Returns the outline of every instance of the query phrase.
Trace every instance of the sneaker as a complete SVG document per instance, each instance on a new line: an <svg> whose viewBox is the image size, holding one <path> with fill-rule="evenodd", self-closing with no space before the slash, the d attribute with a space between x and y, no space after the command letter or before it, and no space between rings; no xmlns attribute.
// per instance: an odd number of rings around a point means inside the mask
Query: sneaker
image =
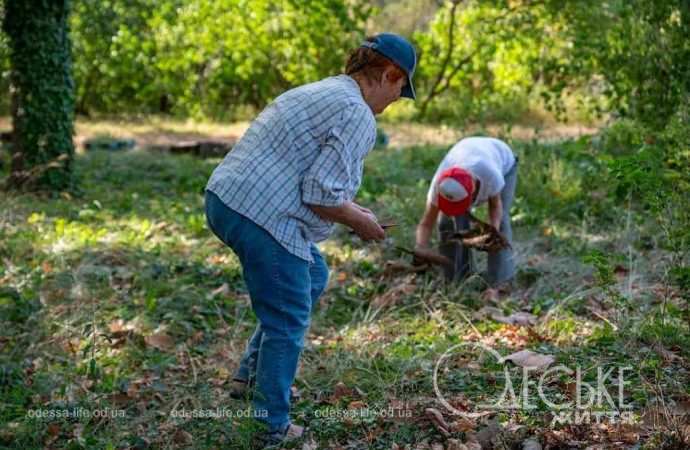
<svg viewBox="0 0 690 450"><path fill-rule="evenodd" d="M301 426L290 423L284 431L267 432L259 436L259 441L264 445L264 449L278 448L279 446L301 439L306 431L306 428Z"/></svg>

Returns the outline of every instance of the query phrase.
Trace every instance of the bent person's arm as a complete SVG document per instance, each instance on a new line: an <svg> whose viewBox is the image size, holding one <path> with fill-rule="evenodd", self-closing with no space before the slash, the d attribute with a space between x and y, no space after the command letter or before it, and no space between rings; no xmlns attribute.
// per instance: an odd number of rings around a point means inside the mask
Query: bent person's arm
<svg viewBox="0 0 690 450"><path fill-rule="evenodd" d="M501 199L500 194L488 198L488 202L489 216L490 224L499 231L503 213L503 207Z"/></svg>
<svg viewBox="0 0 690 450"><path fill-rule="evenodd" d="M416 247L421 248L427 248L430 242L431 236L433 233L434 227L437 221L439 210L437 206L429 203L416 229Z"/></svg>

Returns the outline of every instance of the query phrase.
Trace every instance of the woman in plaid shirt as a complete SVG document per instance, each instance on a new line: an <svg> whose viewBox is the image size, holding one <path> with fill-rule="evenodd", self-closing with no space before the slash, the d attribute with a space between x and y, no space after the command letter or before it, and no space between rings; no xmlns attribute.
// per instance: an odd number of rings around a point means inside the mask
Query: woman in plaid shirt
<svg viewBox="0 0 690 450"><path fill-rule="evenodd" d="M315 243L328 238L335 222L351 227L363 240L381 240L386 236L373 213L353 201L361 182L363 160L374 145L376 134L375 116L401 97L415 98L412 80L416 63L416 53L410 43L398 35L383 33L366 39L348 58L345 73L287 91L264 109L235 146L214 171L206 187L206 211L209 227L239 258L258 324L234 376L236 393L254 384L253 403L255 416L268 425L267 443L274 444L302 434L304 429L289 421L290 392L311 313L327 283L328 268Z"/></svg>

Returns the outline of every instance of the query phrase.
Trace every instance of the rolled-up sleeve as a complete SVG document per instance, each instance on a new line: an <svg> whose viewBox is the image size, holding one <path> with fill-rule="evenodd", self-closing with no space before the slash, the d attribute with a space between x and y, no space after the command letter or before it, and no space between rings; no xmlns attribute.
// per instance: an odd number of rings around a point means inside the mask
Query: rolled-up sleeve
<svg viewBox="0 0 690 450"><path fill-rule="evenodd" d="M336 122L329 132L320 148L319 153L303 178L301 184L301 190L302 200L305 204L332 207L339 206L350 200L352 182L354 177L358 177L356 162L362 159L365 154L370 150L371 144L372 126L375 137L375 121L373 126L371 112L358 105L352 105L341 112Z"/></svg>

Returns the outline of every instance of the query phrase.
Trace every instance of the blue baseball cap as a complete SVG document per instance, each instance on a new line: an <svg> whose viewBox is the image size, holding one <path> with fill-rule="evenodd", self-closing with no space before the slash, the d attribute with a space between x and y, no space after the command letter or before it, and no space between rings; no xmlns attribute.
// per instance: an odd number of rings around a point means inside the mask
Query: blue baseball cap
<svg viewBox="0 0 690 450"><path fill-rule="evenodd" d="M373 41L366 41L362 43L361 47L370 48L391 60L401 68L407 74L407 84L402 88L401 97L414 99L416 98L412 80L416 65L416 53L414 48L404 37L391 33L381 33L373 37Z"/></svg>

